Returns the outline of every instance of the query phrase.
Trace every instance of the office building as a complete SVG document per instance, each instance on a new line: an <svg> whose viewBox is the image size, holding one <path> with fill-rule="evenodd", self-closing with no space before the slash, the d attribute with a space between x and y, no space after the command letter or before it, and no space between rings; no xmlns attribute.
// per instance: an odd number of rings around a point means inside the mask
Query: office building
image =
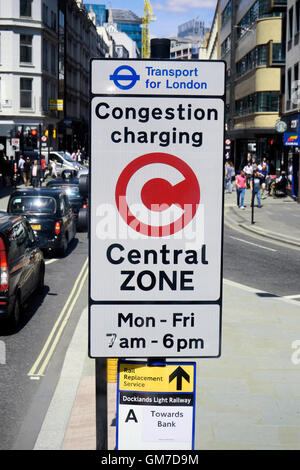
<svg viewBox="0 0 300 470"><path fill-rule="evenodd" d="M283 146L286 166L292 175L292 183L291 192L293 196L299 196L299 182L300 138L300 77L299 73L300 61L300 0L288 0L286 10L284 28L286 35L286 63L284 80L282 80L282 114L281 118L286 125L284 129L283 138Z"/></svg>
<svg viewBox="0 0 300 470"><path fill-rule="evenodd" d="M236 169L240 168L245 162L249 151L259 162L265 155L270 162L270 168L272 173L279 171L282 163L282 144L281 137L274 127L279 118L281 70L285 62L284 51L282 47L282 7L283 1L250 0L221 0L221 27L220 32L221 58L227 62L226 113L226 135L231 141L230 154L235 163Z"/></svg>

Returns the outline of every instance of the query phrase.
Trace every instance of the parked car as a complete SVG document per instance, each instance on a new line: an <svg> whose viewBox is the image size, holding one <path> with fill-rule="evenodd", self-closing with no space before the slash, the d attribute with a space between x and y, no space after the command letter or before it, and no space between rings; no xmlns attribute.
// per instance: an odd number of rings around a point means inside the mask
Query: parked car
<svg viewBox="0 0 300 470"><path fill-rule="evenodd" d="M55 151L50 151L49 156L47 152L44 153L42 152L45 158L47 164L51 164L55 160L57 161L56 166L56 171L58 176L60 176L63 170L69 169L70 170L74 170L78 171L84 169L84 167L79 163L75 161L69 156L63 152Z"/></svg>
<svg viewBox="0 0 300 470"><path fill-rule="evenodd" d="M17 215L21 214L26 216L34 232L38 239L39 246L43 251L57 254L61 256L65 256L69 244L76 235L76 221L69 202L65 192L58 189L41 188L37 189L20 189L11 194L8 204L7 212L13 214Z"/></svg>
<svg viewBox="0 0 300 470"><path fill-rule="evenodd" d="M15 329L18 325L21 318L22 310L25 300L35 292L42 293L44 289L44 283L45 265L43 255L38 246L38 242L28 221L25 217L21 216L10 215L2 211L0 214L0 319L8 320Z"/></svg>
<svg viewBox="0 0 300 470"><path fill-rule="evenodd" d="M81 223L81 219L82 215L81 214L82 210L87 210L87 199L81 195L79 188L79 179L52 179L47 184L47 188L59 189L65 191L66 194L75 217L77 230L82 230Z"/></svg>

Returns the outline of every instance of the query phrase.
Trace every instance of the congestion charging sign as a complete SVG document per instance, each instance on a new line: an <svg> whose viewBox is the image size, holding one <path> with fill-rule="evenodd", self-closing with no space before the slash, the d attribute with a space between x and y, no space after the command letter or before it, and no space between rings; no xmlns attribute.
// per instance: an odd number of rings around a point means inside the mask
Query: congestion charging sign
<svg viewBox="0 0 300 470"><path fill-rule="evenodd" d="M220 357L222 289L223 185L225 64L221 61L118 60L111 59L96 59L91 61L91 131L90 206L90 276L89 353L92 357Z"/></svg>

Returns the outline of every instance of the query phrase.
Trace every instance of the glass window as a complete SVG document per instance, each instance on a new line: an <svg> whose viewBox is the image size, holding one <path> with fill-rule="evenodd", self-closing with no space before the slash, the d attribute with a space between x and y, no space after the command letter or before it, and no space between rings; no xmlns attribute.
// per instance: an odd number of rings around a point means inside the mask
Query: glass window
<svg viewBox="0 0 300 470"><path fill-rule="evenodd" d="M298 0L297 0L295 6L295 33L298 33L300 28L300 1Z"/></svg>
<svg viewBox="0 0 300 470"><path fill-rule="evenodd" d="M236 101L236 114L241 115L250 114L258 112L277 112L279 109L279 92L272 91L268 92L260 92L249 95L241 99Z"/></svg>
<svg viewBox="0 0 300 470"><path fill-rule="evenodd" d="M54 44L51 44L51 72L55 74L56 72L56 49Z"/></svg>
<svg viewBox="0 0 300 470"><path fill-rule="evenodd" d="M281 64L285 62L285 53L284 55L285 50L283 50L282 45L281 43L273 43L272 56L272 65Z"/></svg>
<svg viewBox="0 0 300 470"><path fill-rule="evenodd" d="M290 100L291 98L291 92L292 80L292 76L291 69L288 69L287 80L287 99Z"/></svg>
<svg viewBox="0 0 300 470"><path fill-rule="evenodd" d="M20 37L20 62L23 63L32 63L32 42L33 36L31 35L27 35L21 34Z"/></svg>
<svg viewBox="0 0 300 470"><path fill-rule="evenodd" d="M20 78L20 107L23 108L32 108L32 79L30 78Z"/></svg>
<svg viewBox="0 0 300 470"><path fill-rule="evenodd" d="M9 259L13 260L24 254L26 248L25 243L28 239L28 233L25 221L20 221L13 226L10 232L9 237L9 243L10 247L9 252Z"/></svg>
<svg viewBox="0 0 300 470"><path fill-rule="evenodd" d="M39 197L35 197L18 195L12 199L9 205L9 212L16 214L29 213L50 214L54 214L56 211L56 200L52 197L45 197L43 196Z"/></svg>
<svg viewBox="0 0 300 470"><path fill-rule="evenodd" d="M32 0L20 0L20 16L23 17L31 17L32 15Z"/></svg>
<svg viewBox="0 0 300 470"><path fill-rule="evenodd" d="M290 40L292 38L293 34L293 8L292 6L289 10L288 23L288 39Z"/></svg>
<svg viewBox="0 0 300 470"><path fill-rule="evenodd" d="M42 60L43 68L46 70L48 70L48 41L45 39L43 39L43 43Z"/></svg>

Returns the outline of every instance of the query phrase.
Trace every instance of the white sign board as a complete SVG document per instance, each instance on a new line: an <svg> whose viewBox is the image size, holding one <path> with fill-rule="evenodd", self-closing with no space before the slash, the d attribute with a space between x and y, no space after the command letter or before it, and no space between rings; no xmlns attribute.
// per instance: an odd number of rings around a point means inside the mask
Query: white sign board
<svg viewBox="0 0 300 470"><path fill-rule="evenodd" d="M195 363L169 363L160 366L157 364L150 367L145 363L136 363L120 361L118 375L117 404L117 450L143 450L147 449L156 450L192 450L194 446L195 412Z"/></svg>
<svg viewBox="0 0 300 470"><path fill-rule="evenodd" d="M147 61L93 60L92 64L91 143L90 305L90 353L92 357L119 357L120 340L119 314L125 304L125 311L137 317L152 317L162 333L159 338L145 326L131 325L129 339L141 334L147 344L142 353L147 357L165 354L167 349L162 346L162 339L174 314L180 312L185 318L194 315L190 339L204 339L206 347L186 348L185 352L172 350L172 356L218 356L220 352L221 277L223 202L224 108L224 63L200 61ZM214 303L214 312L211 316L200 304ZM130 343L125 357L134 357L138 351ZM176 338L188 331L188 319L185 326L176 323L175 329L185 328ZM159 320L160 314L164 314L165 330ZM112 341L109 335L116 335L117 341Z"/></svg>

